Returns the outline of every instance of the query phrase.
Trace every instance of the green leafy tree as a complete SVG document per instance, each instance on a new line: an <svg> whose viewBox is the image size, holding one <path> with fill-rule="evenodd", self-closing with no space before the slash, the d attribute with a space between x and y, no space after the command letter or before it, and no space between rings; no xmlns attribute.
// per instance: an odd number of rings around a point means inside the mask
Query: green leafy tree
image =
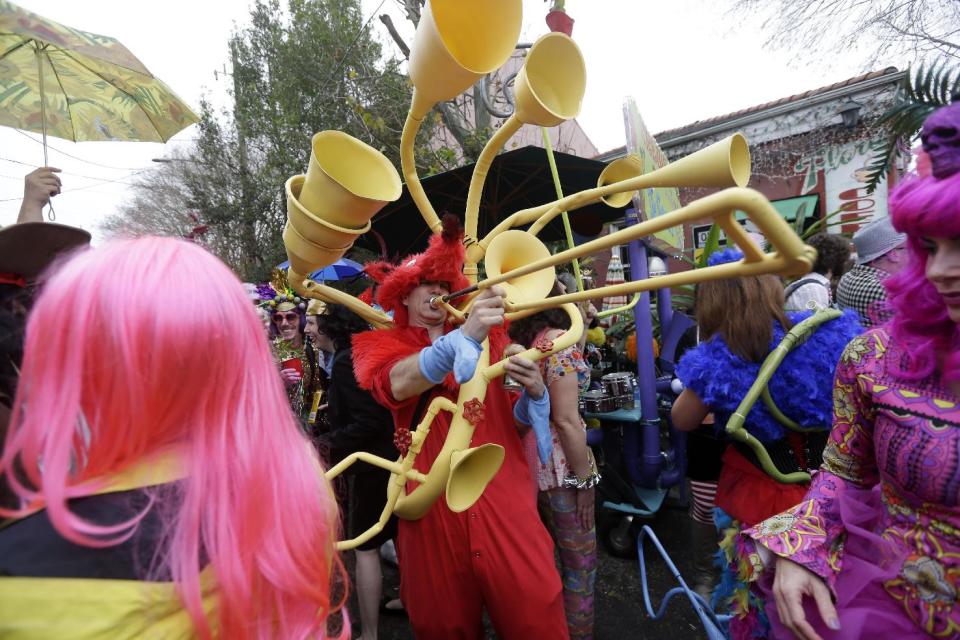
<svg viewBox="0 0 960 640"><path fill-rule="evenodd" d="M373 36L358 0L292 0L283 8L278 0L258 0L251 9L251 25L233 35L229 42L232 104L219 114L207 101L201 105L200 133L192 163L183 175L189 206L209 228L208 244L245 279L263 279L285 256L280 235L287 215L283 184L291 176L306 171L312 134L327 129L339 129L379 149L399 167L399 139L412 90L396 59L385 56L378 41ZM422 143L417 155L426 168L434 160ZM420 142L428 138L433 127L429 122L421 132Z"/></svg>

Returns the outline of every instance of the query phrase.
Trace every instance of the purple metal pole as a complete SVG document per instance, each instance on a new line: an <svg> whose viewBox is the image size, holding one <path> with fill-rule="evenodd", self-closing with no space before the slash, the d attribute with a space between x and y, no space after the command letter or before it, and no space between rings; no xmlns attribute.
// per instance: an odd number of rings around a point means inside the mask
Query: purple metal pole
<svg viewBox="0 0 960 640"><path fill-rule="evenodd" d="M643 292L634 310L637 353L637 372L641 406L642 421L636 426L626 427L624 435L624 456L629 477L634 484L650 488L656 487L662 463L660 448L660 422L658 413L653 348L653 334L649 292ZM635 239L628 244L630 263L631 281L648 278L647 250L644 243ZM636 209L627 210L625 221L627 226L638 223Z"/></svg>

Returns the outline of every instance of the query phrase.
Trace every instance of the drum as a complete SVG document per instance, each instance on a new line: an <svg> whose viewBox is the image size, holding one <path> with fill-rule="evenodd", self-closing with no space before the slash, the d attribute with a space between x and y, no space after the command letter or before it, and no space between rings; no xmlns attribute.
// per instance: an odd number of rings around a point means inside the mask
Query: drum
<svg viewBox="0 0 960 640"><path fill-rule="evenodd" d="M635 404L635 399L633 393L616 396L615 397L616 404L618 409L625 409L634 408Z"/></svg>
<svg viewBox="0 0 960 640"><path fill-rule="evenodd" d="M581 406L581 411L588 413L606 413L614 411L618 408L616 399L612 396L606 394L602 391L598 390L586 391L580 398Z"/></svg>
<svg viewBox="0 0 960 640"><path fill-rule="evenodd" d="M605 394L612 396L624 396L629 395L632 399L636 385L636 380L634 374L629 372L618 372L602 375L601 380Z"/></svg>

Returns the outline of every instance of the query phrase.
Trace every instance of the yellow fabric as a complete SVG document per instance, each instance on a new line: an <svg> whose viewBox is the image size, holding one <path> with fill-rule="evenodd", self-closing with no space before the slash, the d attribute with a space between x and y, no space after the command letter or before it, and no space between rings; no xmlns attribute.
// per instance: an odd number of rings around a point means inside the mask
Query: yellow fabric
<svg viewBox="0 0 960 640"><path fill-rule="evenodd" d="M7 640L111 640L137 639L176 640L196 637L191 620L176 594L172 583L146 582L115 580L13 577L0 579L0 638ZM216 624L212 618L216 597L212 572L208 569L201 574L203 608L212 625Z"/></svg>
<svg viewBox="0 0 960 640"><path fill-rule="evenodd" d="M195 637L192 621L179 600L172 582L59 578L2 577L0 581L0 640L91 640L152 639L175 640ZM124 491L176 481L186 476L181 454L174 448L133 465L115 476L95 481L102 484L92 495ZM215 581L209 568L201 573L202 602L209 621L215 604ZM35 505L32 513L43 508Z"/></svg>

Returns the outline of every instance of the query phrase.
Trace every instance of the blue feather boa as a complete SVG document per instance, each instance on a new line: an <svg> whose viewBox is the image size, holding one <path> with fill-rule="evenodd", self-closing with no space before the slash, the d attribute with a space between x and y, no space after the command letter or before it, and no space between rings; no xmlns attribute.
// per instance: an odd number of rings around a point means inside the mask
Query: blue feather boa
<svg viewBox="0 0 960 640"><path fill-rule="evenodd" d="M835 369L846 344L853 338L864 331L855 312L847 309L841 317L824 323L804 342L793 349L785 358L768 385L774 402L784 414L806 428L830 428L832 421L832 392ZM694 391L715 414L717 427L721 430L750 388L759 372L760 363L748 362L730 352L720 336L716 335L686 352L677 366L676 374L686 387ZM788 431L770 415L762 401L758 400L746 417L745 429L763 443L782 439ZM770 349L779 344L785 333L782 327L776 322ZM791 321L795 324L810 316L812 311L787 313Z"/></svg>

